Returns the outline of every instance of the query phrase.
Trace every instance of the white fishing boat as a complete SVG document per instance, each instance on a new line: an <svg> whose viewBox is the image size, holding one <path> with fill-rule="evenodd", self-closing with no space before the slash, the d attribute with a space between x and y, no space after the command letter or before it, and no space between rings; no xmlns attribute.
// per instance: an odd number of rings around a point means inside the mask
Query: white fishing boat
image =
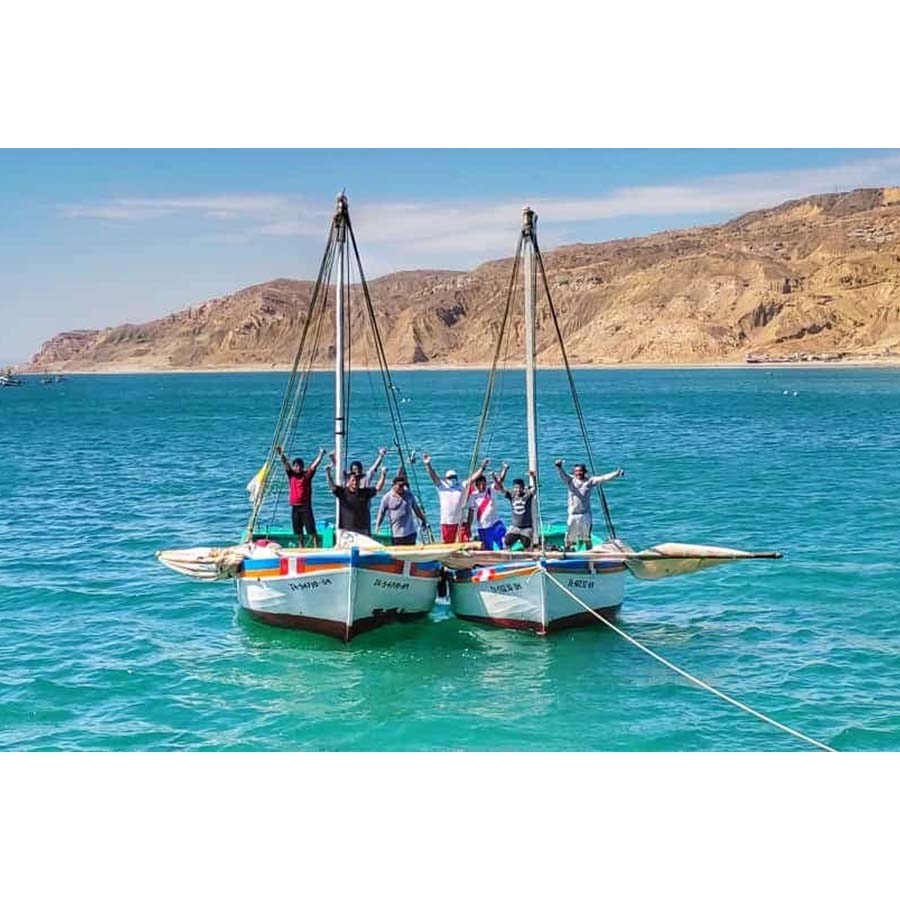
<svg viewBox="0 0 900 900"><path fill-rule="evenodd" d="M426 616L434 606L441 569L440 560L455 548L436 545L402 548L384 548L372 540L369 545L317 551L304 551L267 546L253 547L237 573L238 602L252 617L269 624L324 633L348 641L356 635L393 621L411 621Z"/></svg>
<svg viewBox="0 0 900 900"><path fill-rule="evenodd" d="M350 425L346 414L349 394L346 323L351 307L351 273L355 267L358 278L357 301L362 303L381 373L395 446L401 465L413 458L404 430L395 388L387 363L349 215L346 197L340 194L296 357L265 463L248 486L254 506L242 543L226 548L195 548L157 553L160 562L179 573L206 580L234 579L239 604L251 617L273 625L325 633L349 642L357 634L388 623L425 617L434 607L442 569L441 561L466 546L429 543L430 532L424 532L425 543L408 546L385 546L368 536L331 527L322 528L323 548L299 546L293 533L275 526L281 483L277 448L290 445L299 425L311 373L317 354L334 278L334 411L335 483L343 485ZM269 524L263 524L262 512L269 501ZM413 468L411 489L420 494Z"/></svg>
<svg viewBox="0 0 900 900"><path fill-rule="evenodd" d="M506 306L498 338L470 468L474 470L491 405L498 364L506 336L520 261L524 271L525 410L528 469L534 476L535 495L531 505L536 547L528 550L467 549L453 554L444 561L448 574L452 610L460 618L507 628L531 630L541 635L566 628L597 624L599 619L613 620L624 601L626 573L649 580L690 573L739 559L780 557L777 552L756 553L717 547L668 543L638 553L617 537L602 483L596 487L607 531L606 537L593 536L590 549L573 550L565 548L565 528L557 526L544 527L541 518L541 489L536 386L536 299L538 275L554 326L588 460L594 470L592 448L537 241L535 213L526 206L512 272Z"/></svg>

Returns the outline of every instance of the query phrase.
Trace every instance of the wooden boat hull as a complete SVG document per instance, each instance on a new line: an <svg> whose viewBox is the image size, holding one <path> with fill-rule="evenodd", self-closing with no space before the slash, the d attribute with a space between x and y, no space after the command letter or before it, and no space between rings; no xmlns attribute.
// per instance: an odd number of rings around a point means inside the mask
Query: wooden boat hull
<svg viewBox="0 0 900 900"><path fill-rule="evenodd" d="M389 553L364 553L354 549L345 552L296 554L249 559L245 561L236 580L238 603L251 617L268 624L326 634L348 642L356 635L392 622L411 620L426 616L434 607L441 571L439 562L415 562L393 558Z"/></svg>
<svg viewBox="0 0 900 900"><path fill-rule="evenodd" d="M608 619L615 616L623 601L626 570L623 561L615 559L601 561L581 559L549 560L541 558L507 562L495 565L449 572L449 588L452 611L460 618L506 628L531 630L541 635L568 628L599 624L597 618L566 594L548 575L548 572L591 609Z"/></svg>

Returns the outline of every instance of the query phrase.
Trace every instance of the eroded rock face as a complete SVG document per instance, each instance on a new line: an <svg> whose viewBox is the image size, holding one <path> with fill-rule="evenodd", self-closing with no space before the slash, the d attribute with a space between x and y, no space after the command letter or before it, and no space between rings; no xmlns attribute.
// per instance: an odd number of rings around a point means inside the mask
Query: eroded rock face
<svg viewBox="0 0 900 900"><path fill-rule="evenodd" d="M745 215L723 225L661 233L637 239L569 246L545 253L547 272L572 363L684 363L740 360L746 356L837 353L853 355L891 353L900 347L900 188L885 188L811 197ZM30 361L30 368L90 370L290 365L296 350L312 288L311 282L279 279L206 301L150 323L60 334L48 341ZM489 365L504 307L510 264L509 259L487 262L469 272L415 271L394 273L370 282L388 361L397 364ZM359 294L355 291L350 326L352 360L357 364L377 364ZM539 309L538 358L545 365L561 361L547 308ZM333 320L324 322L316 360L324 366L333 358ZM523 333L521 303L516 297L511 323L513 342Z"/></svg>

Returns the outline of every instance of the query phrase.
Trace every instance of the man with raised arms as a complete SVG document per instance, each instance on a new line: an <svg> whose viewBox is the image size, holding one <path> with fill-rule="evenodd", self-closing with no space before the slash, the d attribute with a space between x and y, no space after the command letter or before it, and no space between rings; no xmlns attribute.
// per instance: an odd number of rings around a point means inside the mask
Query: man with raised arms
<svg viewBox="0 0 900 900"><path fill-rule="evenodd" d="M463 542L470 539L468 524L461 521L463 508L469 488L470 479L466 479L461 482L456 471L450 468L446 472L442 480L432 466L430 453L423 453L422 459L428 474L435 486L439 495L440 511L441 541L445 543ZM473 475L472 481L482 476L490 461L486 458Z"/></svg>
<svg viewBox="0 0 900 900"><path fill-rule="evenodd" d="M533 506L536 493L535 472L529 472L529 486L526 490L524 479L518 478L514 479L512 491L507 490L504 485L502 477L494 476L494 489L505 496L511 505L511 523L503 538L503 544L506 549L511 549L516 543L520 543L525 550L529 550L534 542L534 527Z"/></svg>
<svg viewBox="0 0 900 900"><path fill-rule="evenodd" d="M568 515L565 542L567 549L575 549L577 542L583 542L588 550L592 548L592 518L591 493L595 487L611 480L624 476L624 471L620 469L599 476L588 476L585 464L576 464L571 475L563 469L564 459L557 459L555 463L561 479L568 487Z"/></svg>
<svg viewBox="0 0 900 900"><path fill-rule="evenodd" d="M376 459L370 468L364 472L362 462L356 459L350 463L349 470L345 475L345 479L351 474L356 474L360 487L367 487L371 484L374 477L387 453L387 449L383 447L379 449ZM329 455L333 466L337 464L334 451Z"/></svg>
<svg viewBox="0 0 900 900"><path fill-rule="evenodd" d="M326 453L322 448L312 463L307 469L302 458L296 457L290 464L281 446L276 446L276 451L282 463L289 482L289 501L292 513L292 526L300 547L304 546L304 532L311 538L313 547L318 547L320 543L312 507L312 479Z"/></svg>
<svg viewBox="0 0 900 900"><path fill-rule="evenodd" d="M371 500L384 486L386 475L386 469L382 468L379 479L375 487L361 486L359 475L351 471L345 485L335 485L332 474L332 464L328 463L325 471L329 488L338 500L338 528L365 535L371 535Z"/></svg>
<svg viewBox="0 0 900 900"><path fill-rule="evenodd" d="M502 550L506 529L497 512L494 488L488 486L486 477L482 474L474 479L474 484L468 500L467 506L470 523L474 517L479 537L484 550ZM508 464L504 462L499 476L493 475L494 482L502 483L508 471Z"/></svg>

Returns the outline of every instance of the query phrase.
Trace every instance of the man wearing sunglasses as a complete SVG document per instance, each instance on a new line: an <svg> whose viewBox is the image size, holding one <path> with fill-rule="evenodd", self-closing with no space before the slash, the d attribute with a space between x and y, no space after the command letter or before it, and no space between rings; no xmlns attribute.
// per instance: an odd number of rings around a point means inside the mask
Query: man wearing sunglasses
<svg viewBox="0 0 900 900"><path fill-rule="evenodd" d="M467 525L461 521L469 492L470 483L483 475L486 467L490 464L490 460L486 458L470 479L460 481L457 472L449 468L442 479L433 468L430 454L423 453L422 459L428 473L438 492L440 507L441 539L443 543L465 542L471 540Z"/></svg>

